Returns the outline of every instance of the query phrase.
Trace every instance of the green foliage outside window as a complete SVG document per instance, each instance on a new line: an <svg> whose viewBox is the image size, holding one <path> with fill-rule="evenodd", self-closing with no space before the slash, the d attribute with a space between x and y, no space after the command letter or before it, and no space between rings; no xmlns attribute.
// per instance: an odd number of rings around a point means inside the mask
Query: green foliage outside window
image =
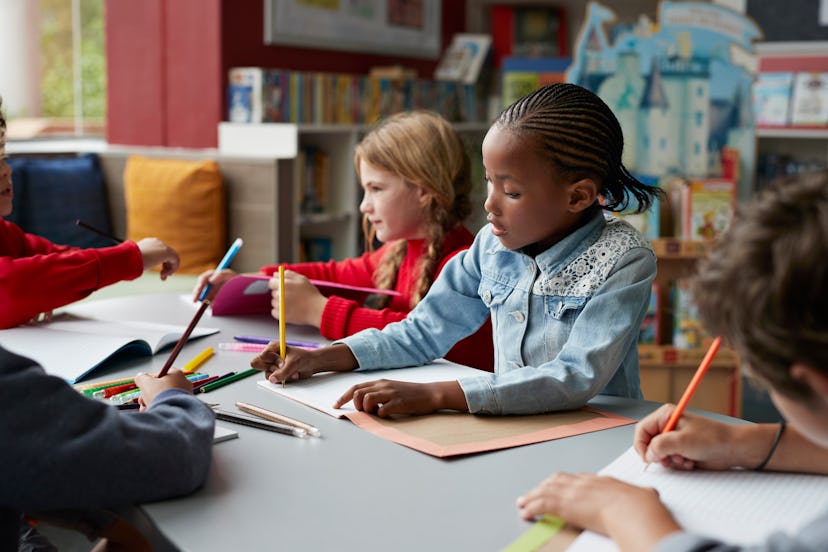
<svg viewBox="0 0 828 552"><path fill-rule="evenodd" d="M53 118L72 118L75 114L72 32L72 0L40 0L40 36L42 116ZM104 120L106 111L106 74L104 40L104 11L103 0L79 0L81 27L81 70L83 119Z"/></svg>

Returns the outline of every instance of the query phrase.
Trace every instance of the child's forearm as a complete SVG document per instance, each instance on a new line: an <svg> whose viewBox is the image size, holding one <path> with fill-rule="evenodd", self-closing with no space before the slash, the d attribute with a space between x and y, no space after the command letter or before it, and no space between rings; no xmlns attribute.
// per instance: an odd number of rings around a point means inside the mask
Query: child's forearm
<svg viewBox="0 0 828 552"><path fill-rule="evenodd" d="M313 351L313 359L315 366L315 373L327 371L344 372L354 370L359 367L359 363L349 347L344 344L336 344L329 347L324 347Z"/></svg>
<svg viewBox="0 0 828 552"><path fill-rule="evenodd" d="M461 411L468 411L468 405L463 391L458 381L447 381L430 384L435 398L435 410L446 409Z"/></svg>
<svg viewBox="0 0 828 552"><path fill-rule="evenodd" d="M828 450L810 441L801 435L794 426L788 425L782 434L765 467L764 471L778 471L828 474ZM757 467L771 451L779 426L778 424L761 424L749 427L754 429L751 449L754 451L751 464L744 467L751 469Z"/></svg>

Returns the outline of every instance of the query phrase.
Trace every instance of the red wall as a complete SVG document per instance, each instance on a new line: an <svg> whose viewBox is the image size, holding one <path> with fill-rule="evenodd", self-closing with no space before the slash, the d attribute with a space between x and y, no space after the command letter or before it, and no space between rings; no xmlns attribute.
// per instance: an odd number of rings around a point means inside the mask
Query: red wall
<svg viewBox="0 0 828 552"><path fill-rule="evenodd" d="M217 146L217 123L226 117L226 77L228 69L235 66L259 66L300 70L366 73L374 66L399 64L416 69L420 77L430 77L438 61L327 50L265 45L263 41L264 27L264 3L260 0L106 0L106 20L108 96L107 138L109 143L118 144L201 148ZM460 1L443 0L441 33L443 50L454 33L463 32L465 25L465 9Z"/></svg>
<svg viewBox="0 0 828 552"><path fill-rule="evenodd" d="M108 0L106 4L106 19L105 23L107 66L107 138L110 143L142 145L166 144L164 91L163 34L163 0L146 0L139 2L120 2Z"/></svg>

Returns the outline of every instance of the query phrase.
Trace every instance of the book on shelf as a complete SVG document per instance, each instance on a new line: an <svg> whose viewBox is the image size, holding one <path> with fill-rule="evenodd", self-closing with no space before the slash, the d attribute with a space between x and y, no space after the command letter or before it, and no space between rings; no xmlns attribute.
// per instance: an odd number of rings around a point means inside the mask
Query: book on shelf
<svg viewBox="0 0 828 552"><path fill-rule="evenodd" d="M469 73L461 80L435 81L415 78L414 71L395 67L375 67L369 75L323 72L298 71L255 67L234 67L228 71L228 121L241 123L285 122L300 124L372 124L392 114L413 109L426 109L438 112L450 121L477 122L487 120L488 74L489 63L484 60L480 68L476 57ZM478 71L477 81L469 85L468 81Z"/></svg>
<svg viewBox="0 0 828 552"><path fill-rule="evenodd" d="M183 326L135 321L116 321L93 319L67 312L58 315L49 323L21 326L0 331L0 345L13 352L37 361L47 373L61 377L71 383L76 383L96 369L123 355L152 356L175 344L187 329ZM218 333L220 329L205 327L195 327L189 339L199 338Z"/></svg>
<svg viewBox="0 0 828 552"><path fill-rule="evenodd" d="M333 239L327 236L311 236L305 237L301 240L304 258L302 262L311 262L328 261L333 258Z"/></svg>
<svg viewBox="0 0 828 552"><path fill-rule="evenodd" d="M789 72L765 72L759 74L753 88L753 107L755 123L758 126L785 126L789 124L789 108L791 101L792 86L795 73Z"/></svg>
<svg viewBox="0 0 828 552"><path fill-rule="evenodd" d="M323 150L314 146L302 146L297 154L297 159L294 176L296 189L301 213L307 214L325 212L328 208L329 183L330 179L330 164L328 154Z"/></svg>
<svg viewBox="0 0 828 552"><path fill-rule="evenodd" d="M791 126L828 126L828 72L801 72L796 74L793 85L791 104Z"/></svg>
<svg viewBox="0 0 828 552"><path fill-rule="evenodd" d="M478 34L458 33L453 36L451 43L442 56L434 72L434 79L438 81L452 81L472 85L478 82L483 71L484 66L489 58L491 47L491 36L486 34Z"/></svg>
<svg viewBox="0 0 828 552"><path fill-rule="evenodd" d="M211 305L212 314L216 316L269 313L272 309L271 302L271 291L268 286L270 276L262 274L239 274L228 281L220 288ZM318 288L323 295L328 296L334 295L357 301L361 303L370 295L374 294L399 295L396 291L349 285L321 280L311 279L311 283Z"/></svg>
<svg viewBox="0 0 828 552"><path fill-rule="evenodd" d="M571 63L571 59L566 57L528 58L506 57L502 59L501 80L502 106L508 106L527 94L543 86L554 83L565 82L566 78L565 73Z"/></svg>
<svg viewBox="0 0 828 552"><path fill-rule="evenodd" d="M264 70L256 67L234 67L228 71L228 121L240 123L256 123L264 121L263 114L263 104Z"/></svg>
<svg viewBox="0 0 828 552"><path fill-rule="evenodd" d="M670 182L668 192L671 213L673 218L675 235L683 240L694 241L705 241L715 239L727 229L732 218L736 199L736 182L728 178L676 178Z"/></svg>
<svg viewBox="0 0 828 552"><path fill-rule="evenodd" d="M660 298L660 287L657 282L653 282L651 290L650 301L640 328L638 344L656 345L661 343L660 326L661 317Z"/></svg>
<svg viewBox="0 0 828 552"><path fill-rule="evenodd" d="M707 348L711 342L713 338L704 328L692 299L689 289L688 280L680 278L676 280L670 294L673 314L673 329L672 342L673 346L679 349L688 349Z"/></svg>
<svg viewBox="0 0 828 552"><path fill-rule="evenodd" d="M491 6L491 28L493 53L495 66L500 68L502 59L507 56L528 57L548 57L568 55L568 43L565 13L562 8L553 6L511 5L504 4Z"/></svg>

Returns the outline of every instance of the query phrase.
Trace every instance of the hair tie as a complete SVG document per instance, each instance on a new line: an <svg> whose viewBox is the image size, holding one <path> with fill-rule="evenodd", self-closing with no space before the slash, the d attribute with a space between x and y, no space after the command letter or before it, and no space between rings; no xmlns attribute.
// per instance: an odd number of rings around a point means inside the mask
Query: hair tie
<svg viewBox="0 0 828 552"><path fill-rule="evenodd" d="M785 430L786 425L786 421L782 420L779 424L779 427L776 433L774 440L768 453L764 459L753 471L762 471L765 467L771 458L775 451L778 445Z"/></svg>

